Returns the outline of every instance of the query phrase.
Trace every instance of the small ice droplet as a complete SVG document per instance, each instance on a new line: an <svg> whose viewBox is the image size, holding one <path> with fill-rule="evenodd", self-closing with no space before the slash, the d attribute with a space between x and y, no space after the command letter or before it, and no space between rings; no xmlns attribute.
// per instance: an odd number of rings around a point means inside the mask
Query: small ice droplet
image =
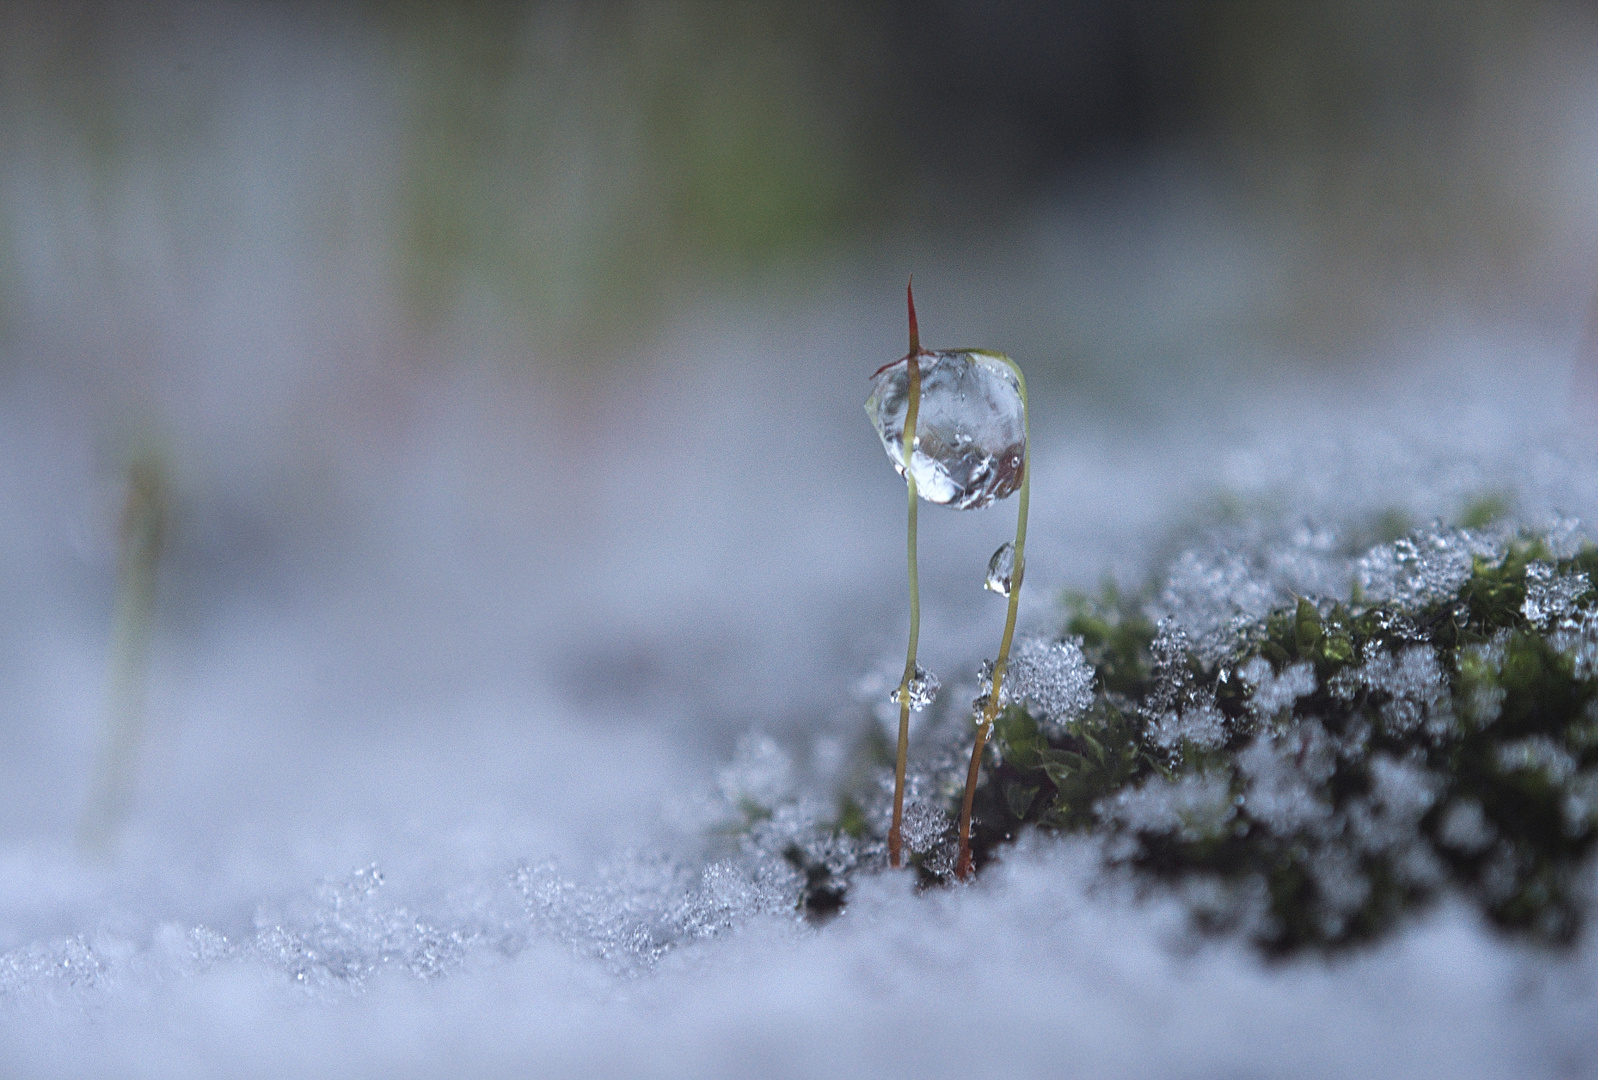
<svg viewBox="0 0 1598 1080"><path fill-rule="evenodd" d="M988 564L985 587L1001 596L1008 597L1013 587L1015 575L1015 552L1013 543L1007 542L995 551Z"/></svg>
<svg viewBox="0 0 1598 1080"><path fill-rule="evenodd" d="M924 710L934 701L941 687L941 680L933 673L924 668L918 663L915 667L914 674L906 687L910 709L917 712ZM900 688L895 686L888 699L895 704L900 704Z"/></svg>
<svg viewBox="0 0 1598 1080"><path fill-rule="evenodd" d="M1023 478L1026 443L1025 413L1018 382L1002 355L973 349L919 353L921 387L911 468L919 495L930 502L967 509L984 507L1017 491ZM903 476L903 439L909 392L908 357L877 372L865 407L895 468Z"/></svg>

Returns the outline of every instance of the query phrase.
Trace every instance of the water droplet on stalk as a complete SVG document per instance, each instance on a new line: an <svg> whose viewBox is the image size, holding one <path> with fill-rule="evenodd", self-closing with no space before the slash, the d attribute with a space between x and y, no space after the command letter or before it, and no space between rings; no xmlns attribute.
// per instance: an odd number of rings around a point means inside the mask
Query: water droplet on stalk
<svg viewBox="0 0 1598 1080"><path fill-rule="evenodd" d="M1007 542L995 551L988 564L985 588L1007 598L1012 590L1016 576L1015 571L1015 552L1013 543Z"/></svg>
<svg viewBox="0 0 1598 1080"><path fill-rule="evenodd" d="M1015 492L1022 483L1025 455L1025 412L1017 379L1000 354L976 350L953 350L919 353L920 397L911 466L920 496L930 502L968 509L984 507ZM903 439L909 392L908 357L879 370L865 407L896 470L904 475Z"/></svg>

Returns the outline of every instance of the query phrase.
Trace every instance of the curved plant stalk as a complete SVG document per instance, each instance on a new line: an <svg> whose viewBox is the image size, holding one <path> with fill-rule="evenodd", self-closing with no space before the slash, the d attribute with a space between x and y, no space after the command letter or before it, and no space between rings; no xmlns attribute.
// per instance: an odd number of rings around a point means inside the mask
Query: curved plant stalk
<svg viewBox="0 0 1598 1080"><path fill-rule="evenodd" d="M971 874L970 832L973 803L984 749L999 708L1002 683L1006 670L1017 617L1018 603L1025 572L1024 551L1028 517L1030 473L1030 436L1026 384L1019 366L1007 356L999 355L1016 377L1023 407L1023 476L1019 494L1017 527L1014 545L1014 566L1006 619L998 655L993 668L990 693L977 732L964 793L959 821L959 851L956 872L957 879L964 880Z"/></svg>
<svg viewBox="0 0 1598 1080"><path fill-rule="evenodd" d="M917 539L918 490L911 465L914 451L920 400L921 380L919 366L920 345L917 320L914 306L913 277L906 290L909 326L909 349L906 359L908 379L908 398L903 434L902 454L908 494L907 545L908 580L910 604L910 624L906 663L898 692L900 708L892 820L888 836L889 859L891 868L902 866L902 820L909 737L910 683L916 673L919 630L919 605Z"/></svg>

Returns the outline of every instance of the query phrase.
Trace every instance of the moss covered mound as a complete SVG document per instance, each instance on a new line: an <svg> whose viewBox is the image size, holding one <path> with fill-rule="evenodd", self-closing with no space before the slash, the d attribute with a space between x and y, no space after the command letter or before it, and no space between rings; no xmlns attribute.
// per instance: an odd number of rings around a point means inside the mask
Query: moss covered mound
<svg viewBox="0 0 1598 1080"><path fill-rule="evenodd" d="M1292 596L1259 611L1185 620L1168 614L1174 604L1116 593L1074 598L1056 649L1091 672L1091 695L1078 691L1068 705L1022 697L1001 710L977 795L973 844L979 870L1026 828L1097 837L1111 871L1184 898L1199 929L1243 934L1269 952L1338 948L1375 939L1447 891L1466 897L1503 931L1555 946L1578 937L1588 903L1590 858L1598 829L1598 550L1549 536L1431 528L1367 551L1343 597ZM926 885L949 881L960 742L969 747L969 727L957 716L921 766L914 861ZM837 910L847 896L846 876L827 871L795 846L789 859L808 876L805 903L819 912ZM865 852L875 833L869 795L848 799L834 838L855 838Z"/></svg>

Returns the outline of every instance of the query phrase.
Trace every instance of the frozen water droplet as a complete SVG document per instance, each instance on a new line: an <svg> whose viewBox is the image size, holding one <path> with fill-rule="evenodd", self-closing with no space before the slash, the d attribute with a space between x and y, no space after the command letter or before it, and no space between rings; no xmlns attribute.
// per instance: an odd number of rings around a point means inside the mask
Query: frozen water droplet
<svg viewBox="0 0 1598 1080"><path fill-rule="evenodd" d="M1015 571L1015 552L1013 543L1005 542L991 557L988 566L985 587L1001 596L1008 597L1014 585Z"/></svg>
<svg viewBox="0 0 1598 1080"><path fill-rule="evenodd" d="M1017 380L1001 355L972 349L920 353L917 360L922 379L911 467L919 495L930 502L967 509L984 507L1017 491L1023 478L1026 441L1025 414ZM877 372L865 407L894 466L903 475L903 439L909 392L908 357Z"/></svg>
<svg viewBox="0 0 1598 1080"><path fill-rule="evenodd" d="M906 687L910 707L912 711L921 712L932 703L941 687L941 680L933 673L924 668L918 663L915 667L914 674ZM900 688L896 686L890 694L889 700L895 704L900 704Z"/></svg>

